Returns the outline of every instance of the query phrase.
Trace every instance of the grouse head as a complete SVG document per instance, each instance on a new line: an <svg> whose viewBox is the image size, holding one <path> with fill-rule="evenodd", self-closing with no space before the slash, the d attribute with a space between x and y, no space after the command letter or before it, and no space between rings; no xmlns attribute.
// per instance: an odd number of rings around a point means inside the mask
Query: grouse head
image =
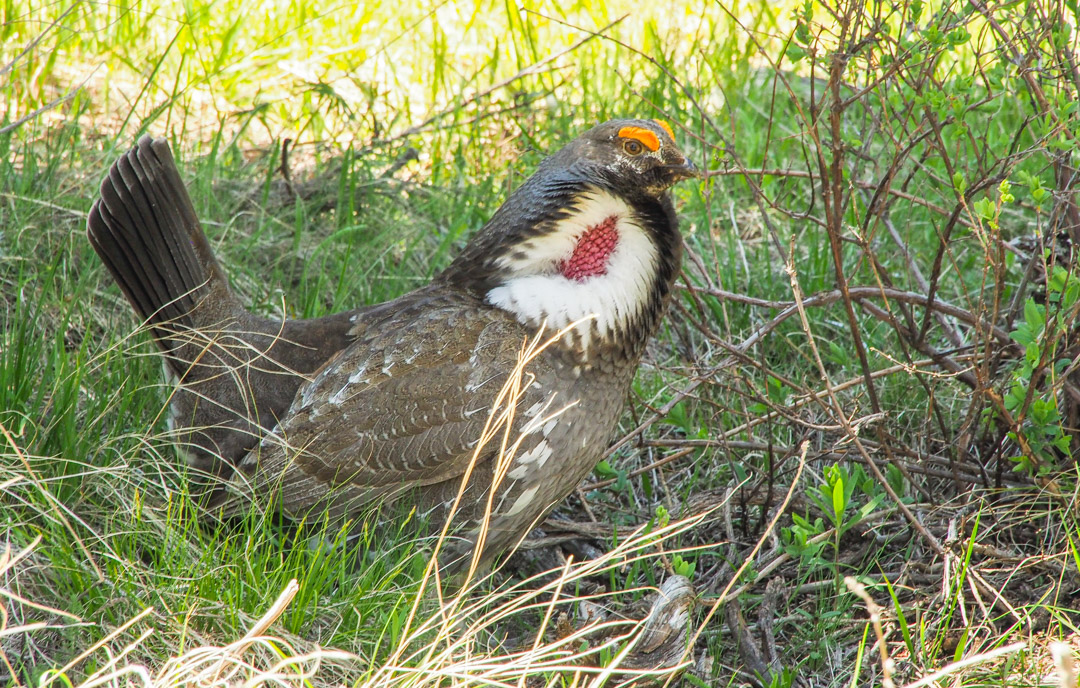
<svg viewBox="0 0 1080 688"><path fill-rule="evenodd" d="M636 361L659 322L681 260L682 243L668 189L678 181L699 175L697 169L676 145L671 127L660 120L616 120L597 125L542 162L534 174L512 194L441 277L473 292L488 305L508 311L526 326L559 329L578 323L559 345L585 368L616 360Z"/></svg>
<svg viewBox="0 0 1080 688"><path fill-rule="evenodd" d="M568 170L571 178L577 177L617 195L645 195L659 198L676 182L699 175L697 169L677 147L672 129L663 120L615 120L598 125L546 160L538 171L536 176L557 176L560 169Z"/></svg>

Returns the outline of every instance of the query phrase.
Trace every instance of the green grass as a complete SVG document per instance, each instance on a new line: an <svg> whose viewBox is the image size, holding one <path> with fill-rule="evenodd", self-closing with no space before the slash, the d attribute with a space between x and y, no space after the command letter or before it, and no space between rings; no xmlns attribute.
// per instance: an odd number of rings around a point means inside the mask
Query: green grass
<svg viewBox="0 0 1080 688"><path fill-rule="evenodd" d="M1064 233L1072 188L1054 170L1075 148L1077 88L1054 60L1076 47L1076 35L1050 32L1032 44L1017 27L1019 6L1040 26L1060 27L1039 2L994 8L996 22L1022 50L1042 56L1038 98L986 20L967 6L865 5L853 30L866 32L877 10L889 30L851 54L838 91L847 102L833 129L827 60L844 54L828 7L760 2L694 6L610 2L534 5L443 3L433 11L330 3L34 3L0 3L0 97L0 486L0 546L34 550L0 579L0 650L26 685L106 638L114 653L152 627L124 660L158 668L170 655L239 639L294 577L299 591L271 630L297 653L321 646L352 652L363 661L330 664L316 681L407 680L377 669L405 643L417 648L439 633L408 637L405 622L417 598L428 550L399 519L372 519L359 542L327 548L315 528L299 533L256 515L226 531L199 525L163 421L167 394L152 348L84 238L85 216L105 168L144 131L169 137L203 222L236 290L259 312L311 316L390 299L423 284L443 267L545 155L595 122L615 116L664 117L701 164L724 173L674 191L691 253L670 316L638 375L619 436L668 408L639 438L622 445L584 488L589 510L573 495L557 514L609 529L587 543L596 552L623 542L610 526L661 528L668 520L720 506L714 518L645 549L670 564L679 547L701 595L693 679L709 686L741 682L754 661L737 652L732 622L707 612L744 562L749 566L733 584L755 643L771 633L777 644L775 686L799 678L830 686L881 681L882 667L860 601L841 580L857 575L882 608L887 645L903 682L1020 639L1029 648L958 673L964 683L1034 681L1049 667L1045 640L1076 635L1077 521L1069 501L1077 483L1069 438L1076 434L1069 363L1075 332L1070 257L1060 248L1058 282L1041 282L1040 255ZM807 300L838 288L832 237L848 284L927 294L919 277L936 280L935 297L1021 338L1029 358L954 314L944 322L898 296L814 302L799 316L771 323L794 298L787 262ZM667 575L652 558L586 576L578 594L602 589L632 601ZM536 629L536 611L520 611L487 627L474 655L512 651ZM530 552L495 584L511 585L549 560ZM100 649L67 672L75 682L111 665ZM838 196L818 176L839 155L843 174ZM292 194L278 172L285 138L291 139ZM732 358L732 350L765 325L769 334ZM154 612L114 638L108 634L150 606ZM50 626L4 636L2 630L36 621ZM1040 201L1029 174L1057 193ZM626 14L604 37L589 35ZM892 205L869 205L879 189Z"/></svg>

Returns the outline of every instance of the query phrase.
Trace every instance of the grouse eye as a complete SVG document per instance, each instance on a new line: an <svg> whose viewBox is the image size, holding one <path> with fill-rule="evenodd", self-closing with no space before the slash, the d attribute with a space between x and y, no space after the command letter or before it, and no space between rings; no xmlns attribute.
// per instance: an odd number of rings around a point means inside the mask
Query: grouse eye
<svg viewBox="0 0 1080 688"><path fill-rule="evenodd" d="M626 153L632 156L640 155L644 150L644 146L639 141L632 139L628 139L623 141L623 148Z"/></svg>

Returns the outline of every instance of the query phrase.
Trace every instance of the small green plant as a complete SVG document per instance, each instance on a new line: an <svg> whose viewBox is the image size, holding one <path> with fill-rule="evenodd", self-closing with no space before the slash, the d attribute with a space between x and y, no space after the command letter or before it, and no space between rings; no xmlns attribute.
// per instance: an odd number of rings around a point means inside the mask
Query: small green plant
<svg viewBox="0 0 1080 688"><path fill-rule="evenodd" d="M825 471L825 481L816 488L808 491L807 497L827 517L832 533L829 543L833 550L834 558L831 564L835 567L841 552L840 540L854 525L875 511L885 497L884 493L859 464L849 468L836 463ZM821 555L827 543L821 536L828 531L825 520L819 517L812 521L793 513L793 524L780 532L785 551L791 556L797 557L812 569L830 565ZM868 499L860 506L856 506L859 494Z"/></svg>
<svg viewBox="0 0 1080 688"><path fill-rule="evenodd" d="M1011 192L1011 186L1008 180L1003 180L998 187L997 201L989 197L980 198L973 203L973 208L980 221L988 225L994 230L998 229L998 221L1002 206L1014 202L1015 198Z"/></svg>
<svg viewBox="0 0 1080 688"><path fill-rule="evenodd" d="M825 563L821 559L820 554L825 545L824 541L816 541L815 538L825 532L824 520L819 517L812 521L797 514L792 514L792 525L781 529L781 540L785 552L790 556L800 560L803 565L814 568Z"/></svg>
<svg viewBox="0 0 1080 688"><path fill-rule="evenodd" d="M854 465L850 470L838 463L826 469L825 482L819 485L816 492L812 490L808 493L809 498L826 514L836 532L837 542L853 525L873 512L880 504L885 495L878 489L877 485L866 473L861 465ZM869 497L869 501L850 512L857 492Z"/></svg>
<svg viewBox="0 0 1080 688"><path fill-rule="evenodd" d="M696 563L691 561L686 560L683 556L677 554L672 557L672 570L677 575L683 576L692 580L696 567Z"/></svg>
<svg viewBox="0 0 1080 688"><path fill-rule="evenodd" d="M610 462L606 460L601 460L594 468L594 474L599 478L603 480L614 480L616 490L624 492L629 492L631 488L629 480L629 475L627 469L618 469L612 466Z"/></svg>

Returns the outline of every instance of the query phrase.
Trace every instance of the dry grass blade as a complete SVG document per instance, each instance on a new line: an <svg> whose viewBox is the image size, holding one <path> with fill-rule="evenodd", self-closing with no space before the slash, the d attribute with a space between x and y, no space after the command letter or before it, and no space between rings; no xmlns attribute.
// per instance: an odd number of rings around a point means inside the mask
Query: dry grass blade
<svg viewBox="0 0 1080 688"><path fill-rule="evenodd" d="M862 599L867 608L877 641L882 668L882 688L894 688L895 684L893 677L895 670L895 662L889 655L887 643L881 622L881 608L872 598L866 590L864 586L853 577L847 576L843 581L851 592Z"/></svg>
<svg viewBox="0 0 1080 688"><path fill-rule="evenodd" d="M50 510L64 526L82 550L87 560L94 569L99 580L105 580L104 575L82 539L71 524L70 520L64 515L65 506L56 499L46 486L36 475L29 463L24 453L4 424L0 422L0 433L11 448L22 464L29 479L45 500L50 506Z"/></svg>
<svg viewBox="0 0 1080 688"><path fill-rule="evenodd" d="M114 655L109 648L111 642L152 614L151 607L128 621L59 670L49 672L40 684L43 688L59 680L71 683L66 674L80 662L98 652L105 652L109 658L102 667L77 684L79 688L143 686L147 688L165 688L173 686L198 686L205 688L270 685L281 686L307 686L325 660L342 661L356 659L353 655L339 651L319 650L307 653L297 653L286 641L264 633L285 610L298 589L295 579L289 584L270 608L240 640L225 646L200 646L167 660L156 670L144 664L126 661L135 649L154 634L154 628L147 628Z"/></svg>
<svg viewBox="0 0 1080 688"><path fill-rule="evenodd" d="M569 564L554 578L542 582L541 575L479 597L461 593L456 599L419 623L402 640L390 659L357 685L366 688L421 688L429 686L522 686L527 679L548 673L569 673L571 684L582 688L612 684L628 685L646 678L660 682L687 668L686 653L693 588L688 579L673 575L656 592L649 612L639 619L593 620L562 636L551 627L554 608L601 603L603 596L582 596L564 593L586 578L600 575L615 567L658 556L654 550L665 541L700 525L701 516L672 523L649 533L643 527L601 559ZM163 662L159 669L128 660L136 648L154 634L155 628L143 629L135 639L113 654L109 644L153 615L152 607L144 610L57 671L49 672L41 684L42 688L64 679L72 668L95 653L109 653L104 665L78 684L79 688L142 686L148 688L187 685L215 688L229 686L309 686L325 662L358 664L360 658L350 653L322 649L300 654L289 643L268 633L300 588L293 579L266 612L241 639L224 646L202 645ZM483 647L513 619L544 612L533 641L520 649L491 653ZM607 653L614 658L605 665L599 659Z"/></svg>
<svg viewBox="0 0 1080 688"><path fill-rule="evenodd" d="M703 515L671 523L650 533L643 526L600 559L568 563L554 579L542 574L479 597L465 590L441 605L440 611L415 624L388 662L362 685L368 687L418 686L459 685L514 685L547 672L564 672L574 675L575 686L602 686L614 676L629 684L646 676L661 682L683 671L688 665L686 658L690 607L694 591L687 578L671 577L657 592L649 613L640 620L593 620L561 637L552 626L555 606L570 608L585 602L596 604L606 596L566 594L579 583L627 564L660 556L653 550L661 543L700 525ZM541 614L541 620L530 643L515 651L492 654L482 651L485 640L498 635L515 616ZM609 652L614 657L605 667L598 659Z"/></svg>
<svg viewBox="0 0 1080 688"><path fill-rule="evenodd" d="M1016 642L985 653L980 653L947 665L939 670L907 685L903 688L918 688L934 684L942 678L955 674L963 669L985 663L994 659L1024 650L1029 645L1025 642Z"/></svg>
<svg viewBox="0 0 1080 688"><path fill-rule="evenodd" d="M40 534L29 545L14 553L9 542L0 542L0 580L0 641L45 628L49 625L44 622L19 623L18 607L29 607L50 614L60 615L76 620L78 618L74 616L48 606L39 604L26 599L9 589L6 583L15 573L17 565L28 558L41 541ZM4 648L4 644L0 642L0 661L10 677L16 676L12 663ZM16 625L12 625L12 617L15 617Z"/></svg>
<svg viewBox="0 0 1080 688"><path fill-rule="evenodd" d="M1058 676L1058 684L1059 688L1077 688L1077 668L1075 659L1073 655L1072 648L1067 642L1055 641L1050 644L1050 652L1056 668Z"/></svg>

